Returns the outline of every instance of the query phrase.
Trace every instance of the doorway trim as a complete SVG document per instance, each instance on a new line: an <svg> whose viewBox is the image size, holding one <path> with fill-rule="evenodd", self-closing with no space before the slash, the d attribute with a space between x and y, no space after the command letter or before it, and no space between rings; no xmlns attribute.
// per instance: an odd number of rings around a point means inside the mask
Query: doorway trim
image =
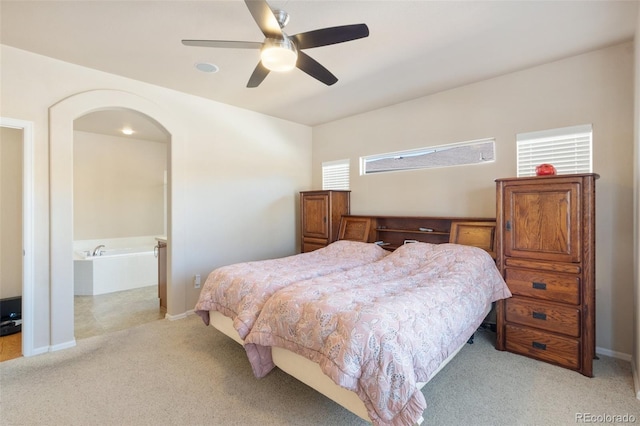
<svg viewBox="0 0 640 426"><path fill-rule="evenodd" d="M21 328L22 334L22 353L24 357L34 355L34 264L34 205L33 201L34 195L34 162L33 155L34 143L33 136L34 122L4 117L0 117L0 127L18 129L22 130L22 157L23 162L22 181L22 247L23 251L22 270L22 324Z"/></svg>
<svg viewBox="0 0 640 426"><path fill-rule="evenodd" d="M92 112L103 110L123 108L139 112L154 120L169 133L167 232L169 247L167 263L167 293L168 313L182 312L184 308L184 290L174 284L172 263L173 259L172 253L176 248L172 227L174 213L173 202L174 174L172 165L175 161L174 150L176 145L183 144L186 138L185 133L176 123L171 114L159 105L135 94L118 90L94 90L74 95L64 99L49 108L49 134L50 188L50 310L50 350L53 351L75 346L74 328L73 241L73 123L75 119Z"/></svg>

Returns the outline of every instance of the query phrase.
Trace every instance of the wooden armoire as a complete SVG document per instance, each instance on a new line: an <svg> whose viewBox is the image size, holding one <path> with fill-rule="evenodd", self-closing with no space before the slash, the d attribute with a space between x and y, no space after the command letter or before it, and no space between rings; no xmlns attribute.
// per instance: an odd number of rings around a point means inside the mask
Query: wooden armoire
<svg viewBox="0 0 640 426"><path fill-rule="evenodd" d="M595 352L595 184L598 174L566 175L497 179L497 264L514 297L497 302L497 349L510 351L577 371L588 377L593 377L592 363Z"/></svg>
<svg viewBox="0 0 640 426"><path fill-rule="evenodd" d="M350 191L340 190L320 190L316 191L305 191L300 193L301 237L301 252L309 252L324 247L337 239L341 217L350 213Z"/></svg>

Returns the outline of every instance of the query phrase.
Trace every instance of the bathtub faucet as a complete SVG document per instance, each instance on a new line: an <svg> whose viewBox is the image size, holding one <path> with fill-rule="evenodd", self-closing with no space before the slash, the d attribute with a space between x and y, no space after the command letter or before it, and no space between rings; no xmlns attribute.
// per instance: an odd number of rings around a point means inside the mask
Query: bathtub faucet
<svg viewBox="0 0 640 426"><path fill-rule="evenodd" d="M92 255L93 256L99 256L101 255L101 251L100 249L105 247L105 245L99 245L93 250Z"/></svg>

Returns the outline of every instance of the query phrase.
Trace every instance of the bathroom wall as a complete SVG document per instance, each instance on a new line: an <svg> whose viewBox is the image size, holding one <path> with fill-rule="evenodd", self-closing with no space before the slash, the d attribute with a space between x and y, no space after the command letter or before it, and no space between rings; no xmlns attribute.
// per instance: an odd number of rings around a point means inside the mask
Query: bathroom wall
<svg viewBox="0 0 640 426"><path fill-rule="evenodd" d="M164 175L167 168L167 144L128 137L119 137L74 130L74 240L97 240L101 239L160 235L164 235L165 209Z"/></svg>
<svg viewBox="0 0 640 426"><path fill-rule="evenodd" d="M0 299L22 296L22 163L22 129L0 127Z"/></svg>

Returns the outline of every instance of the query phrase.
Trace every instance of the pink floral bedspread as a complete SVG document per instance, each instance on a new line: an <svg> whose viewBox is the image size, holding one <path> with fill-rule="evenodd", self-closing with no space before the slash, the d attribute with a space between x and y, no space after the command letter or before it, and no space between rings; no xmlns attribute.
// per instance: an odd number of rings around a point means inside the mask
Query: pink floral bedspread
<svg viewBox="0 0 640 426"><path fill-rule="evenodd" d="M290 350L318 363L324 373L340 386L356 392L367 408L371 420L377 425L413 425L421 416L426 406L424 395L416 387L417 382L427 382L445 359L471 337L480 325L490 304L511 295L492 258L483 250L463 245L414 243L403 246L381 260L357 268L296 283L274 294L265 305L255 325L245 340L245 347L255 373L258 377L264 376L273 366L270 347L275 346Z"/></svg>
<svg viewBox="0 0 640 426"><path fill-rule="evenodd" d="M209 325L209 310L216 310L233 319L233 324L240 337L244 339L256 320L264 304L273 293L295 282L353 268L376 261L386 256L389 252L374 244L352 241L340 240L314 251L282 258L234 264L218 268L211 272L204 284L195 308L196 313L202 317L205 324Z"/></svg>

